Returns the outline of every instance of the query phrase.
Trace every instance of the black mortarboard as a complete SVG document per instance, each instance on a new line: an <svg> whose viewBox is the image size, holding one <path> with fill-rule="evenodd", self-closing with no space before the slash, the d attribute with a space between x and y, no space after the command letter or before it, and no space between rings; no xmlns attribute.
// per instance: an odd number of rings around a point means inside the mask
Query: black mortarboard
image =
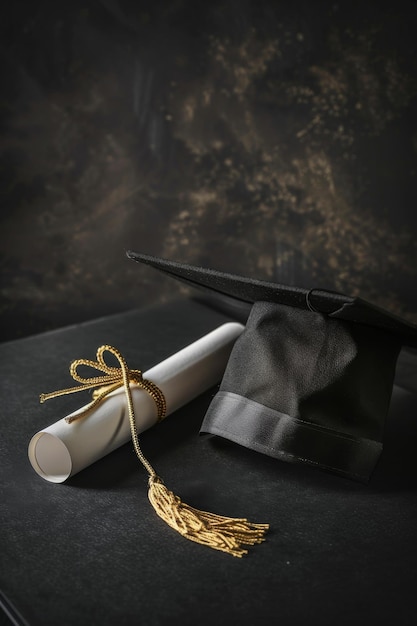
<svg viewBox="0 0 417 626"><path fill-rule="evenodd" d="M212 402L202 424L201 432L222 436L244 446L282 460L303 462L367 482L381 453L384 424L390 401L398 354L402 344L417 347L417 327L363 300L320 289L309 290L257 280L192 266L128 251L129 258L152 266L184 282L252 305L245 330L235 343L219 390Z"/></svg>

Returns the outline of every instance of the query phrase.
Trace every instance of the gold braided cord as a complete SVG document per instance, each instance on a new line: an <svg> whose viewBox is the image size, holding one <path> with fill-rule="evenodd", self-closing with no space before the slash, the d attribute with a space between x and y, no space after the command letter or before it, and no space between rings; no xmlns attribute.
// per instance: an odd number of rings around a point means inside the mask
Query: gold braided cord
<svg viewBox="0 0 417 626"><path fill-rule="evenodd" d="M74 360L70 366L70 374L75 381L80 383L80 385L40 395L40 402L42 403L50 399L80 391L95 389L92 402L87 405L84 410L65 419L70 423L85 416L98 406L105 397L118 388L123 386L130 389L130 384L133 383L146 391L154 400L157 410L157 422L161 421L166 416L166 401L162 392L152 381L144 379L140 370L130 370L122 354L115 348L109 345L103 345L97 349L97 360L81 359ZM83 377L78 372L79 366L86 366L104 373L100 376ZM103 357L106 351L114 355L120 364L120 368L107 365Z"/></svg>
<svg viewBox="0 0 417 626"><path fill-rule="evenodd" d="M229 518L196 509L182 502L180 498L168 489L141 450L136 424L131 389L132 383L145 390L155 402L158 422L165 417L167 408L164 394L153 382L143 378L141 370L130 370L122 354L115 348L109 345L103 345L97 349L97 360L77 359L71 363L70 372L74 380L81 385L41 395L40 402L56 397L88 389L95 389L92 402L75 415L66 418L68 423L86 416L110 393L120 387L124 387L126 397L132 441L136 455L149 474L149 486L148 497L156 513L171 527L187 539L227 553L240 558L248 552L243 545L254 545L264 541L264 535L268 528L269 524L254 524L243 518ZM86 366L101 371L103 375L86 378L77 372L79 366ZM111 353L119 363L120 367L109 366L103 358L106 351Z"/></svg>

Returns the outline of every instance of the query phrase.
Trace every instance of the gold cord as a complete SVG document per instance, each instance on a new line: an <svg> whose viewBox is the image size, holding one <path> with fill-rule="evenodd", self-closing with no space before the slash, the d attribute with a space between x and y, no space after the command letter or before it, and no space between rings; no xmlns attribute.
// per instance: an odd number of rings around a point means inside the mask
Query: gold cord
<svg viewBox="0 0 417 626"><path fill-rule="evenodd" d="M81 385L40 395L40 403L55 397L89 389L97 389L93 394L93 401L77 414L65 419L69 423L86 416L110 393L119 387L124 386L127 403L131 436L136 455L149 474L149 486L148 497L157 514L171 527L189 540L226 552L234 556L241 557L248 553L241 545L254 545L264 541L264 535L269 526L268 524L254 524L243 518L229 518L196 509L182 502L180 498L169 491L141 450L136 424L130 384L134 384L145 390L154 400L157 410L157 421L162 420L166 414L166 402L163 392L153 382L143 378L141 370L129 370L125 359L117 349L109 345L103 345L97 349L97 360L77 359L70 364L70 375ZM78 374L77 368L82 365L101 371L104 375L85 378ZM103 356L106 351L111 353L118 360L120 368L107 365Z"/></svg>

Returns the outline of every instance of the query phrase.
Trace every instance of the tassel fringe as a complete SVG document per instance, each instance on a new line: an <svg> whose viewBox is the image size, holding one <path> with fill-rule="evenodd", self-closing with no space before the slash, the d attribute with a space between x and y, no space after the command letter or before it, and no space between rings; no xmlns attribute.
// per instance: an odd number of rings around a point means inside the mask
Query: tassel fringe
<svg viewBox="0 0 417 626"><path fill-rule="evenodd" d="M196 509L182 502L180 498L168 489L160 478L155 475L150 477L148 497L157 514L170 526L184 537L190 540L227 553L240 558L249 552L240 546L245 545L250 546L264 542L264 533L269 529L269 524L257 524L249 522L244 518L231 518Z"/></svg>

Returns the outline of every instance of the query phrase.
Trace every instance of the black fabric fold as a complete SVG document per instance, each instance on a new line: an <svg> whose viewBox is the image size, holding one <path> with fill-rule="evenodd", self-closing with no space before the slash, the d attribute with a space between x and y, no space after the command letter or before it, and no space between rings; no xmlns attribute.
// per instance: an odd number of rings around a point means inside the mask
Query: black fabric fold
<svg viewBox="0 0 417 626"><path fill-rule="evenodd" d="M283 414L244 397L230 392L218 392L213 400L206 415L200 432L221 436L241 445L275 458L289 462L300 462L315 466L364 482L368 481L382 451L382 443L364 438L357 438Z"/></svg>

